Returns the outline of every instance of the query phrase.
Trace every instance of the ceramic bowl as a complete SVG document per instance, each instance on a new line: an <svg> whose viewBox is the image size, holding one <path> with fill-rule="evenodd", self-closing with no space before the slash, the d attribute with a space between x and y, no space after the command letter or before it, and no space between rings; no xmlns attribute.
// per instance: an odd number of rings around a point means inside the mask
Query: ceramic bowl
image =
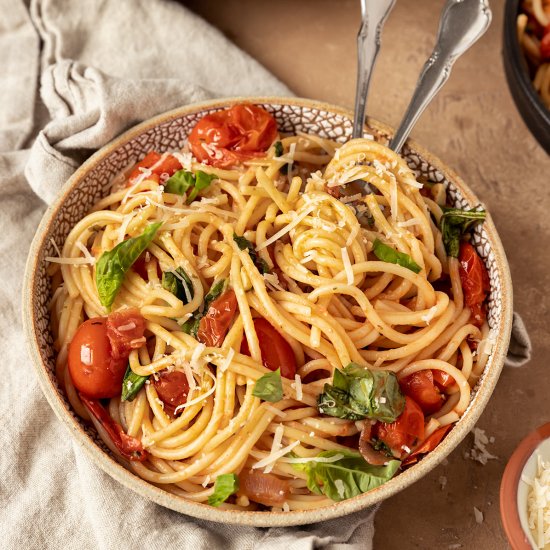
<svg viewBox="0 0 550 550"><path fill-rule="evenodd" d="M503 38L503 61L508 85L517 108L530 131L544 149L550 154L550 111L544 104L533 86L527 64L518 42L516 22L520 7L520 0L507 0L505 7Z"/></svg>
<svg viewBox="0 0 550 550"><path fill-rule="evenodd" d="M522 480L523 475L528 479L533 479L537 471L537 458L538 454L546 462L550 462L550 422L537 429L522 440L510 458L504 471L500 489L500 509L503 526L513 550L530 550L538 547L528 526L528 502L529 485Z"/></svg>
<svg viewBox="0 0 550 550"><path fill-rule="evenodd" d="M509 344L512 316L512 286L505 254L491 217L473 233L473 242L485 261L491 280L491 292L488 303L488 321L496 335L496 342L484 372L472 393L471 401L464 415L440 445L418 463L377 489L356 497L324 508L307 511L269 512L225 511L175 496L141 479L119 464L100 439L94 429L83 422L71 409L54 376L54 352L49 317L50 284L46 271L46 256L55 254L52 239L61 245L71 229L109 189L109 183L116 174L152 150L163 151L181 147L196 122L207 113L244 101L259 104L274 115L282 132L302 131L343 142L350 138L352 130L352 113L341 108L305 99L271 98L241 98L191 105L160 115L131 129L104 147L83 164L63 187L57 199L45 213L32 244L27 264L24 288L24 319L29 350L43 391L56 414L97 465L122 484L154 502L194 517L228 523L261 526L277 526L307 524L345 515L375 504L408 487L435 467L460 443L473 427L487 403L497 382ZM451 202L462 208L475 206L480 202L459 176L415 142L410 141L402 152L410 166L429 180L447 184ZM383 141L393 134L391 128L370 119L368 131Z"/></svg>

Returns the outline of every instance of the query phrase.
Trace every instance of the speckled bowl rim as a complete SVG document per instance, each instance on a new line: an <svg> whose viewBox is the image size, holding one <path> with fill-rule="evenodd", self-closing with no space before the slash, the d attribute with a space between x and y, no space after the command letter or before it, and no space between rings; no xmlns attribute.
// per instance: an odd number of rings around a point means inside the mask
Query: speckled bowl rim
<svg viewBox="0 0 550 550"><path fill-rule="evenodd" d="M435 450L413 466L378 488L353 498L320 509L286 512L255 512L219 509L176 496L141 479L108 455L89 437L71 414L54 386L42 361L38 344L37 324L34 318L33 293L36 283L39 252L45 244L45 238L70 193L82 178L116 149L152 127L176 118L205 110L221 108L244 101L253 103L296 106L322 110L353 120L353 114L349 110L322 102L300 98L268 97L250 97L246 98L227 98L193 104L172 110L150 119L128 130L102 148L81 165L65 184L54 203L48 208L38 227L29 252L23 284L23 320L27 344L42 390L58 418L68 427L74 439L87 453L96 465L127 488L156 503L181 513L202 519L231 524L272 527L299 525L319 522L357 512L382 501L411 485L437 466L470 432L487 404L499 377L508 348L512 324L513 305L511 277L504 250L491 217L487 217L484 228L492 248L501 282L501 329L494 347L491 368L485 372L478 389L465 414L444 440ZM479 200L458 175L440 160L414 141L409 139L410 147L454 184L470 204L478 204ZM393 129L370 118L367 123L373 128L392 135Z"/></svg>

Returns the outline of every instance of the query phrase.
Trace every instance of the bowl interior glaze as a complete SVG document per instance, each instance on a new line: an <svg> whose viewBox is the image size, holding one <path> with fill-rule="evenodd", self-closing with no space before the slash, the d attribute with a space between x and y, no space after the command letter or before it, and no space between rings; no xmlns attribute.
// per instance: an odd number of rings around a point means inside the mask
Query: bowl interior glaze
<svg viewBox="0 0 550 550"><path fill-rule="evenodd" d="M224 511L177 497L139 478L118 462L93 429L82 421L71 409L54 376L55 355L49 317L50 283L46 271L46 256L55 254L53 239L59 245L63 244L70 230L109 189L112 178L152 150L163 151L182 147L195 123L205 114L232 104L245 101L263 106L276 117L281 133L301 131L344 142L352 135L352 113L341 108L305 99L271 98L236 98L187 106L158 116L131 129L100 150L81 166L64 186L57 200L46 212L32 244L26 268L23 302L23 314L28 345L43 391L55 412L99 467L123 484L143 496L171 509L199 518L228 523L261 526L277 526L307 524L340 516L371 506L407 487L431 470L455 448L473 427L485 406L497 382L509 344L512 315L512 290L509 270L501 243L490 216L474 233L473 242L485 261L491 281L491 291L488 303L488 320L496 338L491 357L473 392L467 411L438 447L418 463L377 489L356 497L321 509L282 513L268 512ZM475 206L480 203L473 193L455 173L416 143L409 141L402 153L411 167L429 181L445 183L452 202L462 208ZM383 141L393 134L391 128L370 119L367 131Z"/></svg>

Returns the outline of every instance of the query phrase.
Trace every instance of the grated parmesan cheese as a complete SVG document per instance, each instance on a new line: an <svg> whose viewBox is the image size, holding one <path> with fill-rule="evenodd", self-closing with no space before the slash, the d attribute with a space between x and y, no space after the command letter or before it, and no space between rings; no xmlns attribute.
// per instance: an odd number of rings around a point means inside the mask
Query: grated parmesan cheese
<svg viewBox="0 0 550 550"><path fill-rule="evenodd" d="M89 346L85 345L82 345L80 351L80 359L82 363L83 364L88 366L92 365L93 359L92 355L92 351Z"/></svg>
<svg viewBox="0 0 550 550"><path fill-rule="evenodd" d="M342 248L341 247L341 251L344 268L347 278L347 285L354 285L354 276L352 267L348 252L346 247Z"/></svg>
<svg viewBox="0 0 550 550"><path fill-rule="evenodd" d="M472 431L474 435L474 444L470 451L465 453L465 457L476 461L484 465L491 459L498 459L498 457L490 453L486 448L487 444L489 443L489 439L484 430L475 427Z"/></svg>
<svg viewBox="0 0 550 550"><path fill-rule="evenodd" d="M219 367L219 368L221 372L225 372L229 367L232 361L235 354L234 348L230 348L226 357L224 361Z"/></svg>
<svg viewBox="0 0 550 550"><path fill-rule="evenodd" d="M209 483L211 478L210 475L207 475L204 480L202 484L202 486L206 488Z"/></svg>
<svg viewBox="0 0 550 550"><path fill-rule="evenodd" d="M275 428L274 436L271 449L270 454L273 454L279 451L282 447L282 438L284 434L284 428L282 424L280 424ZM269 473L273 470L274 462L268 464L264 470L264 473ZM274 409L276 407L270 407Z"/></svg>
<svg viewBox="0 0 550 550"><path fill-rule="evenodd" d="M296 400L301 401L303 397L303 392L301 378L299 374L295 374L295 384Z"/></svg>
<svg viewBox="0 0 550 550"><path fill-rule="evenodd" d="M527 499L528 525L536 542L538 548L544 548L550 544L550 463L546 462L542 459L541 455L537 453L537 473L534 479L530 479L522 474L522 480L530 486L530 488Z"/></svg>
<svg viewBox="0 0 550 550"><path fill-rule="evenodd" d="M429 325L434 316L437 311L437 306L432 306L425 315L421 316L421 319L426 322L427 325Z"/></svg>
<svg viewBox="0 0 550 550"><path fill-rule="evenodd" d="M416 218L410 218L409 220L405 221L397 222L397 226L402 228L416 225L420 223L418 219Z"/></svg>
<svg viewBox="0 0 550 550"><path fill-rule="evenodd" d="M484 519L484 515L483 514L478 508L474 506L474 511L475 519L477 524L482 524Z"/></svg>
<svg viewBox="0 0 550 550"><path fill-rule="evenodd" d="M178 274L176 270L174 270L168 271L173 274L182 284L185 293L186 299L188 303L192 301L192 296L189 288L187 283L183 277L179 274Z"/></svg>
<svg viewBox="0 0 550 550"><path fill-rule="evenodd" d="M310 462L329 463L336 462L344 458L344 454L336 454L329 457L307 457L303 458L299 457L285 457L281 459L281 462L293 464L301 464Z"/></svg>
<svg viewBox="0 0 550 550"><path fill-rule="evenodd" d="M291 451L300 444L300 441L294 441L294 442L282 448L276 452L271 451L269 455L263 459L252 465L252 468L255 469L263 468L268 465L275 462Z"/></svg>
<svg viewBox="0 0 550 550"><path fill-rule="evenodd" d="M396 222L398 213L398 205L397 184L396 179L392 176L390 186L390 203L391 217L394 222Z"/></svg>

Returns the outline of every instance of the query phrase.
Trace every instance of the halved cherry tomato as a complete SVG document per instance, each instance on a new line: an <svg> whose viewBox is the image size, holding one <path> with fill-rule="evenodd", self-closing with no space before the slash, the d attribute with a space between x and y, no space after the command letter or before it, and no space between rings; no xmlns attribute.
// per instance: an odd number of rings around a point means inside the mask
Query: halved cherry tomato
<svg viewBox="0 0 550 550"><path fill-rule="evenodd" d="M147 179L154 179L158 182L160 178L161 174L166 174L171 177L174 173L182 168L181 163L172 155L167 155L160 165L156 166L154 165L158 163L162 156L161 154L154 151L152 151L145 156L141 161L136 164L129 176L127 186L132 185L135 181L136 178L142 174L142 170L139 168L150 168L155 167L152 171L152 175Z"/></svg>
<svg viewBox="0 0 550 550"><path fill-rule="evenodd" d="M91 398L97 399L115 397L121 393L121 384L126 369L128 356L131 350L142 346L145 342L143 335L145 324L138 310L134 309L130 309L119 312L114 312L108 318L102 317L90 319L81 324L77 330L69 346L68 355L68 366L72 382L79 392Z"/></svg>
<svg viewBox="0 0 550 550"><path fill-rule="evenodd" d="M431 370L423 370L414 373L404 378L399 381L400 387L404 394L412 398L421 408L425 414L433 414L441 408L444 402L444 398L439 390L434 384L434 378Z"/></svg>
<svg viewBox="0 0 550 550"><path fill-rule="evenodd" d="M197 333L197 339L208 346L219 347L222 343L235 315L237 308L237 300L233 290L229 290L211 303L207 312L200 321Z"/></svg>
<svg viewBox="0 0 550 550"><path fill-rule="evenodd" d="M487 271L481 259L471 244L463 241L460 246L459 259L460 265L459 272L461 283L464 293L466 305L471 309L471 317L470 322L478 326L483 324L486 314L484 303L486 296L490 289L490 283Z"/></svg>
<svg viewBox="0 0 550 550"><path fill-rule="evenodd" d="M120 311L112 312L107 318L106 329L107 327L107 335L111 344L111 354L114 359L127 359L132 349L139 349L145 342L144 332L145 330L145 321L137 308L129 308Z"/></svg>
<svg viewBox="0 0 550 550"><path fill-rule="evenodd" d="M186 403L189 391L189 385L186 373L176 370L171 372L163 371L158 375L158 379L154 378L153 383L159 398L164 404L164 411L175 417L175 410L180 406Z"/></svg>
<svg viewBox="0 0 550 550"><path fill-rule="evenodd" d="M274 475L244 468L239 475L239 494L245 495L255 502L263 504L267 506L280 506L286 501L290 494L290 485L288 481L281 479Z"/></svg>
<svg viewBox="0 0 550 550"><path fill-rule="evenodd" d="M411 448L414 444L416 440L422 440L424 436L424 416L420 407L409 396L405 397L406 402L404 412L392 423L384 423L380 422L375 425L373 431L375 436L390 448L395 457L400 457L403 453L403 447Z"/></svg>
<svg viewBox="0 0 550 550"><path fill-rule="evenodd" d="M434 450L454 425L450 424L440 428L436 430L427 438L425 440L404 462L403 465L411 464L417 461L420 455L428 453Z"/></svg>
<svg viewBox="0 0 550 550"><path fill-rule="evenodd" d="M129 460L142 462L147 459L148 453L144 449L141 442L136 438L125 433L121 425L116 422L108 413L98 400L89 398L80 392L79 396L82 402L90 412L102 426L120 453Z"/></svg>
<svg viewBox="0 0 550 550"><path fill-rule="evenodd" d="M444 390L450 387L455 383L455 379L449 374L439 369L435 369L431 371L433 376L433 382L440 390Z"/></svg>
<svg viewBox="0 0 550 550"><path fill-rule="evenodd" d="M254 321L255 330L258 337L263 366L275 372L280 367L281 376L290 379L294 379L297 367L294 353L291 347L288 343L274 327L265 318L256 318ZM250 355L250 351L245 337L241 345L241 354Z"/></svg>
<svg viewBox="0 0 550 550"><path fill-rule="evenodd" d="M189 146L195 157L201 162L222 168L227 168L250 158L262 156L277 136L277 125L273 116L263 109L254 105L246 104L239 104L224 110L215 112L205 116L195 125L189 137Z"/></svg>

